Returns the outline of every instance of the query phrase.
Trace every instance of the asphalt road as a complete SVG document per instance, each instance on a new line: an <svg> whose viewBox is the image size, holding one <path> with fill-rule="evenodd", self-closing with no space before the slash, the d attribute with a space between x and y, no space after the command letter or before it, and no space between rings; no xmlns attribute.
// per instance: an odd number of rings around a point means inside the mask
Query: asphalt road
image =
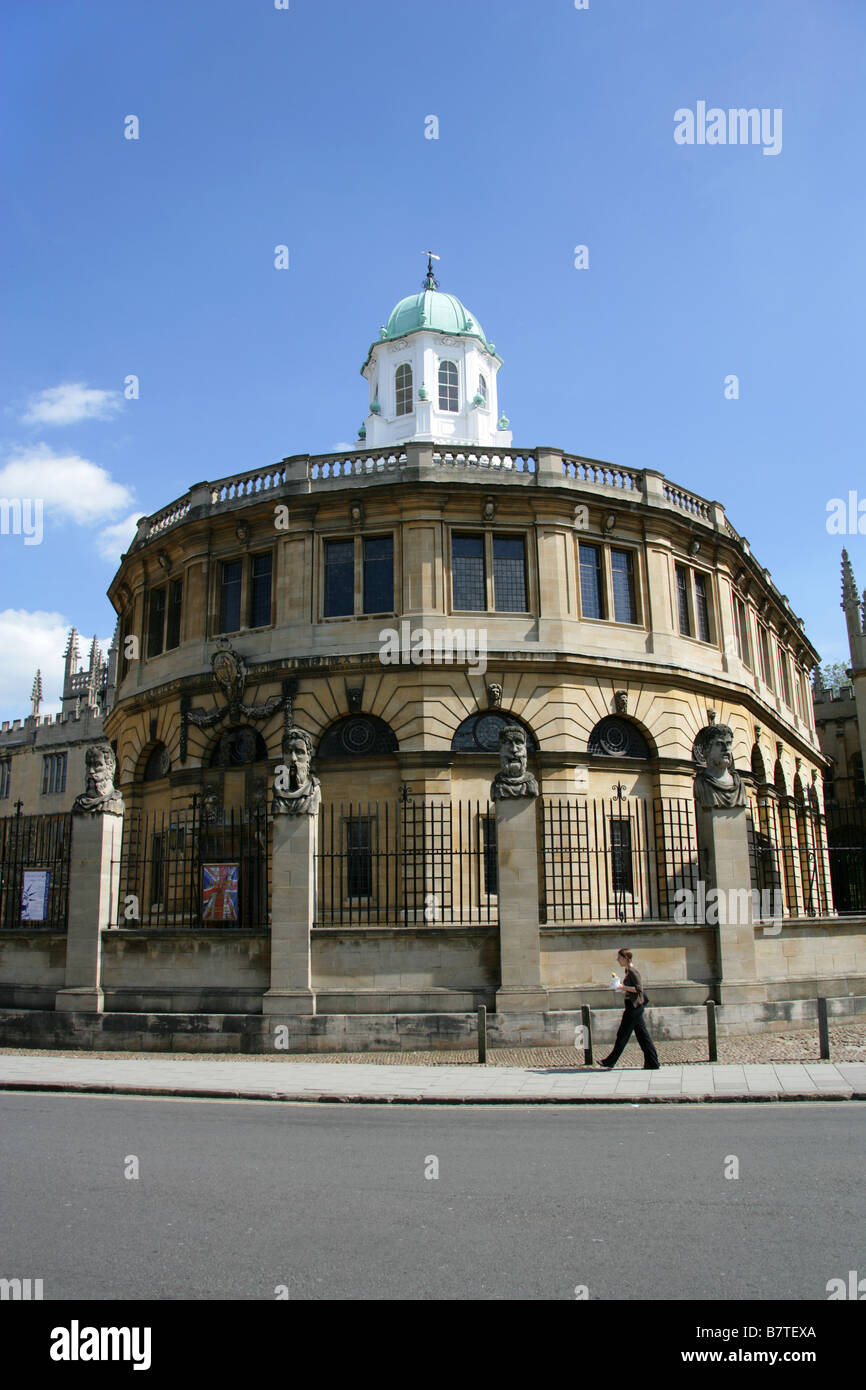
<svg viewBox="0 0 866 1390"><path fill-rule="evenodd" d="M575 1299L575 1288L585 1285L590 1299L826 1300L826 1281L866 1267L864 1173L866 1113L859 1103L673 1107L430 1108L153 1100L135 1098L4 1094L0 1096L0 1278L43 1278L45 1299L274 1299L279 1285L294 1299Z"/></svg>

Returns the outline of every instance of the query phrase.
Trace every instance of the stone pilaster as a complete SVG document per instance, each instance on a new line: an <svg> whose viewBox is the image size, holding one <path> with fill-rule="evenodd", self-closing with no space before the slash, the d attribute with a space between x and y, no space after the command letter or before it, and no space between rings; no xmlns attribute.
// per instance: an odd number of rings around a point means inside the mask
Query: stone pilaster
<svg viewBox="0 0 866 1390"><path fill-rule="evenodd" d="M714 889L719 893L719 916L717 928L717 955L721 1003L763 1002L767 997L766 986L758 982L756 961L747 829L747 811L745 806L707 809L696 804L696 813L701 875L709 892Z"/></svg>
<svg viewBox="0 0 866 1390"><path fill-rule="evenodd" d="M117 912L123 820L122 815L107 813L73 815L70 853L65 986L56 993L55 1010L102 1013L104 1003L101 982L101 931L108 928Z"/></svg>
<svg viewBox="0 0 866 1390"><path fill-rule="evenodd" d="M541 983L541 969L536 801L534 797L517 797L496 800L499 923L501 966L501 984L496 996L496 1011L542 1011L548 1009L548 996Z"/></svg>
<svg viewBox="0 0 866 1390"><path fill-rule="evenodd" d="M263 997L262 1012L267 1015L315 1014L315 1000L311 982L311 934L315 911L315 858L318 823L317 815L275 815L273 823L270 987Z"/></svg>

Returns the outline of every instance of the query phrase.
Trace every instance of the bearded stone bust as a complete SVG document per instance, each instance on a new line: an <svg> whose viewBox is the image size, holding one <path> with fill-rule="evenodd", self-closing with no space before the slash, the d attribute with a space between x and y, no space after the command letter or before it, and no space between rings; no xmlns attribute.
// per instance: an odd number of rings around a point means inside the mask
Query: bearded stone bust
<svg viewBox="0 0 866 1390"><path fill-rule="evenodd" d="M124 803L122 795L114 785L116 760L108 741L92 745L87 749L85 757L86 769L86 789L73 802L73 814L84 815L108 814L123 815Z"/></svg>
<svg viewBox="0 0 866 1390"><path fill-rule="evenodd" d="M317 815L321 804L321 789L319 780L311 773L313 747L310 735L305 731L295 727L285 734L282 741L282 763L276 770L274 780L274 796L272 810L274 815Z"/></svg>
<svg viewBox="0 0 866 1390"><path fill-rule="evenodd" d="M527 768L528 751L525 730L519 726L512 724L501 729L498 740L500 769L491 786L491 796L493 800L522 797L536 797L539 791L537 781Z"/></svg>
<svg viewBox="0 0 866 1390"><path fill-rule="evenodd" d="M746 805L746 790L740 774L735 770L732 751L733 741L733 731L729 726L710 724L700 731L694 742L692 753L697 769L694 786L694 794L697 804L704 809L732 808Z"/></svg>

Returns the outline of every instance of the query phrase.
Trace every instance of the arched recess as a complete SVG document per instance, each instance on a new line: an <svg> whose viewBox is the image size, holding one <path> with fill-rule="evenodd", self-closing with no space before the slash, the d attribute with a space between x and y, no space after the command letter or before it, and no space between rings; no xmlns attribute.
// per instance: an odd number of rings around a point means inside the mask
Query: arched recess
<svg viewBox="0 0 866 1390"><path fill-rule="evenodd" d="M528 753L537 752L538 743L530 727L520 718L497 709L483 711L465 718L454 732L450 749L455 752L497 753L500 730L508 725L515 724L522 728L526 735Z"/></svg>
<svg viewBox="0 0 866 1390"><path fill-rule="evenodd" d="M217 735L211 749L208 765L212 767L235 768L267 759L267 748L263 737L252 726L239 726L224 731Z"/></svg>
<svg viewBox="0 0 866 1390"><path fill-rule="evenodd" d="M390 725L377 716L365 714L347 716L339 719L325 730L319 741L317 755L318 759L373 756L395 753L399 750L398 741Z"/></svg>
<svg viewBox="0 0 866 1390"><path fill-rule="evenodd" d="M752 774L757 784L762 785L766 784L767 779L765 765L762 753L757 743L754 743L751 754L751 768Z"/></svg>
<svg viewBox="0 0 866 1390"><path fill-rule="evenodd" d="M644 760L654 758L656 754L643 730L631 719L616 715L605 717L596 724L589 736L587 744L587 751L590 756L635 758Z"/></svg>
<svg viewBox="0 0 866 1390"><path fill-rule="evenodd" d="M166 746L161 742L156 742L145 757L141 774L141 780L146 783L158 780L168 775L171 769L170 757Z"/></svg>
<svg viewBox="0 0 866 1390"><path fill-rule="evenodd" d="M774 786L777 793L781 798L787 798L788 792L786 780L781 761L777 758L774 769Z"/></svg>

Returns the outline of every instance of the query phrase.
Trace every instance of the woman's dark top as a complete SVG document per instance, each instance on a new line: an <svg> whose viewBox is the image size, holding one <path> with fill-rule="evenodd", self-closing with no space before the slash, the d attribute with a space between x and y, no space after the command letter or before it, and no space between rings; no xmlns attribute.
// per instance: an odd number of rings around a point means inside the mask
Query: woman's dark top
<svg viewBox="0 0 866 1390"><path fill-rule="evenodd" d="M630 994L626 994L625 999L625 1007L638 1007L644 1004L644 996L640 974L634 967L630 966L622 977L622 982L623 986L630 986L638 990L636 995Z"/></svg>

